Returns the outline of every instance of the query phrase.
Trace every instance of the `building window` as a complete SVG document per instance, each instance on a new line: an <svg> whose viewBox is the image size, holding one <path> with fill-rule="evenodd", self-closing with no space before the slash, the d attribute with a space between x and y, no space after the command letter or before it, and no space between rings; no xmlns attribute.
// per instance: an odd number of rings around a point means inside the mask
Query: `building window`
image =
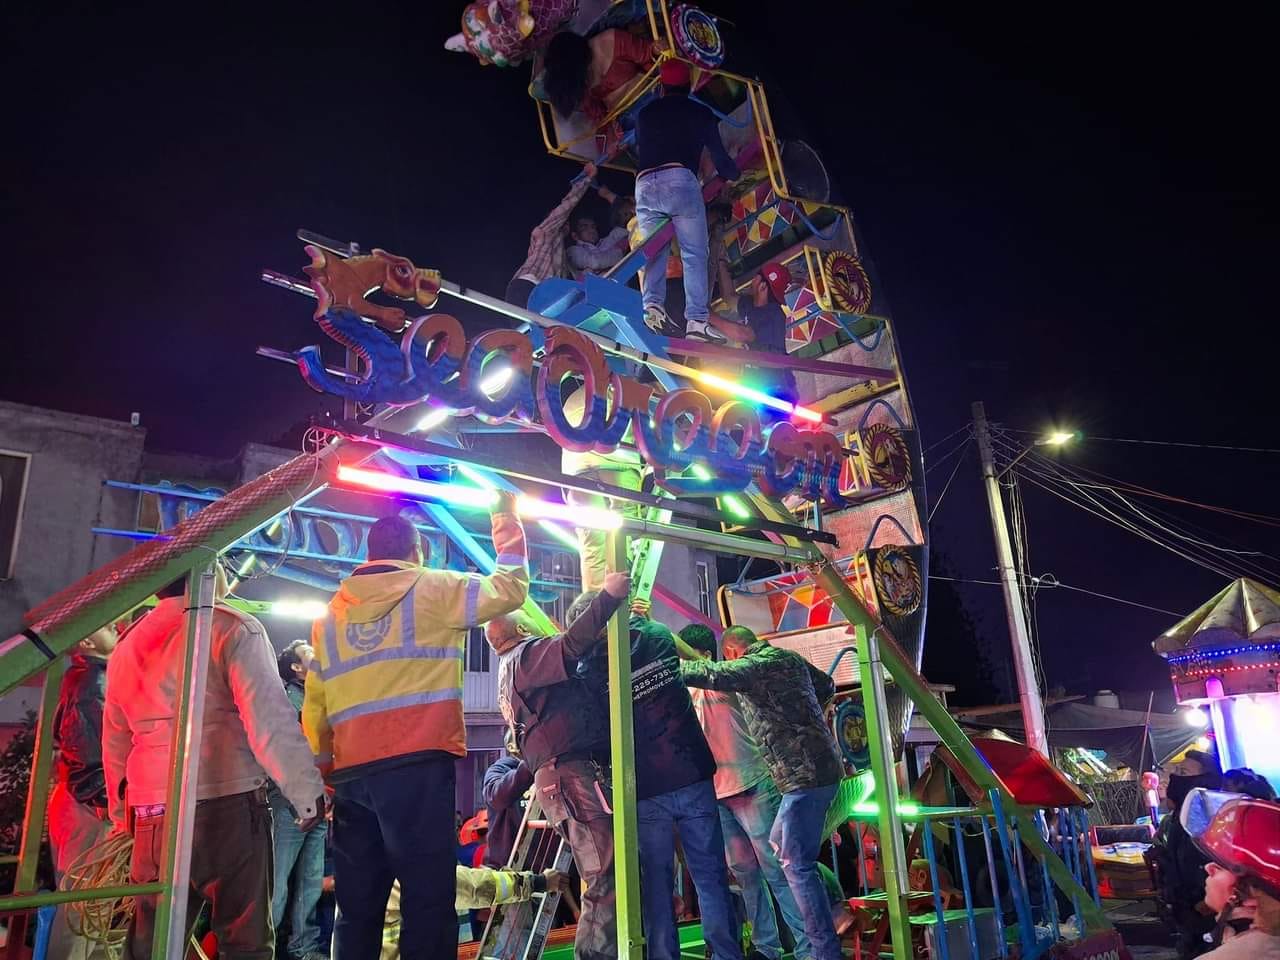
<svg viewBox="0 0 1280 960"><path fill-rule="evenodd" d="M20 532L31 458L30 454L0 450L0 580L10 579L13 575Z"/></svg>
<svg viewBox="0 0 1280 960"><path fill-rule="evenodd" d="M472 627L468 633L467 650L467 670L471 672L486 673L490 671L490 649L485 637L484 628L480 627Z"/></svg>
<svg viewBox="0 0 1280 960"><path fill-rule="evenodd" d="M709 617L711 613L711 595L710 564L705 561L697 561L695 565L696 571L696 580L698 595L697 599L698 607L702 614Z"/></svg>

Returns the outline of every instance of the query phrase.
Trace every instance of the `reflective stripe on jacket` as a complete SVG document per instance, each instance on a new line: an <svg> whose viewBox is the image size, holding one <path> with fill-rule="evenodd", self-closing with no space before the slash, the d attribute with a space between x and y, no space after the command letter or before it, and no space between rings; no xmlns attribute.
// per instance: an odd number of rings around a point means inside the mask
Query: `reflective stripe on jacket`
<svg viewBox="0 0 1280 960"><path fill-rule="evenodd" d="M492 516L493 539L498 552L494 573L487 575L424 568L410 562L381 560L362 565L345 581L331 601L328 614L313 624L312 641L316 656L307 680L302 723L318 764L327 776L355 775L366 764L435 751L461 756L466 754L462 698L463 660L468 629L522 606L527 595L529 578L524 533L518 518L504 513Z"/></svg>

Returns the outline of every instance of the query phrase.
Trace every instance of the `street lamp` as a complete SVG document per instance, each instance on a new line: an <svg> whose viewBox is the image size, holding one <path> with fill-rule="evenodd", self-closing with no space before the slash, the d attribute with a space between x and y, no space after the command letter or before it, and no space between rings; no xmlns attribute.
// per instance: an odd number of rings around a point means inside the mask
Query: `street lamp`
<svg viewBox="0 0 1280 960"><path fill-rule="evenodd" d="M997 475L997 479L1001 478L1006 474L1019 462L1036 448L1044 446L1060 447L1078 439L1082 439L1083 435L1078 431L1053 431L1047 436L1039 439L1033 440L1030 446L1026 447L1008 464Z"/></svg>

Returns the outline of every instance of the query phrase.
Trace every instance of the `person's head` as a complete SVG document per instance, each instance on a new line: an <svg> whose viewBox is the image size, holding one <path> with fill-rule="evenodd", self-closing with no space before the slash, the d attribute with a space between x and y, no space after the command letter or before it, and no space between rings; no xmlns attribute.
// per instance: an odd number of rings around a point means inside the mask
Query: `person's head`
<svg viewBox="0 0 1280 960"><path fill-rule="evenodd" d="M554 109L562 118L567 118L580 109L587 92L592 53L588 40L582 36L566 30L553 36L545 51L542 85Z"/></svg>
<svg viewBox="0 0 1280 960"><path fill-rule="evenodd" d="M95 631L77 644L76 650L86 655L105 659L113 652L118 642L119 636L115 625L111 624Z"/></svg>
<svg viewBox="0 0 1280 960"><path fill-rule="evenodd" d="M1192 838L1200 851L1223 871L1234 875L1234 885L1225 878L1216 878L1216 871L1207 870L1206 903L1218 910L1235 900L1241 903L1256 900L1255 925L1272 934L1280 933L1280 805L1247 796L1224 803L1216 812L1203 832ZM1209 900L1211 883L1213 902Z"/></svg>
<svg viewBox="0 0 1280 960"><path fill-rule="evenodd" d="M612 226L626 228L636 213L636 207L634 197L618 195L611 206L610 218Z"/></svg>
<svg viewBox="0 0 1280 960"><path fill-rule="evenodd" d="M593 244L598 242L600 238L598 226L594 218L587 213L575 215L570 226L570 235L575 243Z"/></svg>
<svg viewBox="0 0 1280 960"><path fill-rule="evenodd" d="M582 593L571 603L565 614L565 625L571 625L579 616L584 613L598 594L599 590L590 590ZM607 627L602 627L599 635L604 636L607 632Z"/></svg>
<svg viewBox="0 0 1280 960"><path fill-rule="evenodd" d="M670 59L663 62L660 68L660 80L663 96L686 95L690 93L691 82L689 65L682 60Z"/></svg>
<svg viewBox="0 0 1280 960"><path fill-rule="evenodd" d="M367 541L367 556L369 561L384 560L409 561L420 565L425 562L424 552L418 531L408 519L399 515L395 515L377 520L370 529Z"/></svg>
<svg viewBox="0 0 1280 960"><path fill-rule="evenodd" d="M529 637L538 636L541 632L531 616L522 609L492 619L486 626L486 638L493 649L499 654L506 653Z"/></svg>
<svg viewBox="0 0 1280 960"><path fill-rule="evenodd" d="M721 638L721 644L725 660L735 660L741 658L752 644L756 643L758 639L752 630L743 626L733 626L724 631Z"/></svg>
<svg viewBox="0 0 1280 960"><path fill-rule="evenodd" d="M308 641L301 639L296 639L280 652L277 658L278 671L282 681L303 681L315 657L315 651Z"/></svg>
<svg viewBox="0 0 1280 960"><path fill-rule="evenodd" d="M791 280L789 271L782 263L770 262L764 266L753 279L751 289L753 300L756 306L762 306L771 301L778 304L784 303L784 297Z"/></svg>
<svg viewBox="0 0 1280 960"><path fill-rule="evenodd" d="M702 624L692 623L687 625L679 631L680 638L690 647L702 654L703 659L716 659L716 640L713 630Z"/></svg>
<svg viewBox="0 0 1280 960"><path fill-rule="evenodd" d="M1204 902L1216 915L1222 913L1227 907L1240 905L1242 901L1237 875L1214 861L1210 860L1204 868L1206 874Z"/></svg>
<svg viewBox="0 0 1280 960"><path fill-rule="evenodd" d="M1276 801L1276 794L1268 780L1248 767L1229 770L1223 774L1222 783L1222 791L1230 793L1239 793L1261 800Z"/></svg>

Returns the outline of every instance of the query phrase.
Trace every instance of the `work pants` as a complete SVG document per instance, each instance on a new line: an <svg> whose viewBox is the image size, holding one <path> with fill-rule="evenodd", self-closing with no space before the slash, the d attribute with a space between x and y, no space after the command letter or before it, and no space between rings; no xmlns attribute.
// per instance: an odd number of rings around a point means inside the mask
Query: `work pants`
<svg viewBox="0 0 1280 960"><path fill-rule="evenodd" d="M611 811L606 801L607 784L603 782L601 769L589 760L569 760L562 762L552 761L540 767L534 777L535 794L548 821L562 838L568 842L584 887L574 947L574 960L616 960L618 953L616 934L616 891L614 869L614 848Z"/></svg>
<svg viewBox="0 0 1280 960"><path fill-rule="evenodd" d="M202 906L208 904L210 925L217 939L220 960L272 960L274 953L274 930L271 923L270 888L272 877L271 813L261 790L198 801L191 847L190 888L185 930L190 931ZM158 882L165 843L167 818L162 805L135 808L130 879L133 883ZM136 908L129 925L127 951L132 960L150 960L153 936L166 936L166 931L154 929L158 895L137 896Z"/></svg>
<svg viewBox="0 0 1280 960"><path fill-rule="evenodd" d="M110 827L109 822L99 817L94 809L79 802L63 782L58 780L51 792L48 805L48 826L57 882L62 888L67 869L91 849L107 837ZM68 924L66 906L58 907L51 930L48 960L81 960L106 956L105 946L72 933Z"/></svg>
<svg viewBox="0 0 1280 960"><path fill-rule="evenodd" d="M280 930L287 909L289 913L289 937L285 952L289 960L299 960L310 953L321 952L321 934L317 914L323 884L325 847L328 825L324 820L305 833L298 828L293 811L279 790L273 790L269 797L273 817L274 873L272 897L272 921L276 931Z"/></svg>
<svg viewBox="0 0 1280 960"><path fill-rule="evenodd" d="M385 917L393 880L400 880L402 922L399 943L404 960L428 960L455 955L457 944L457 924L454 910L456 847L454 828L455 790L455 762L453 757L427 758L336 783L333 828L333 857L338 918L335 924L334 946L341 960L376 960L382 948Z"/></svg>

